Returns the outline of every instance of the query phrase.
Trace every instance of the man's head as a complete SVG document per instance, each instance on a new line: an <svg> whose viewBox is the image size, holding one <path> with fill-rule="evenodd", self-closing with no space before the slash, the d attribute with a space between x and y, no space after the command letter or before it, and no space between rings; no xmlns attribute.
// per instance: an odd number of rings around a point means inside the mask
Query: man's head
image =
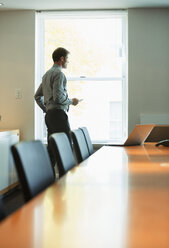
<svg viewBox="0 0 169 248"><path fill-rule="evenodd" d="M62 68L67 68L68 60L69 51L68 51L64 48L60 47L56 49L55 49L52 55L52 56L54 63L59 64L57 65L62 66Z"/></svg>

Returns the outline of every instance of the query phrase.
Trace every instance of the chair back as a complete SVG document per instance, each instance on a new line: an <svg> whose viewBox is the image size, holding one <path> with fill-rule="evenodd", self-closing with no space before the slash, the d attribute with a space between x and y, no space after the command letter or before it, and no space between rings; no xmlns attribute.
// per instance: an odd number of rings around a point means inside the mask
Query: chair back
<svg viewBox="0 0 169 248"><path fill-rule="evenodd" d="M5 215L3 207L2 197L0 195L0 221L4 219L5 217Z"/></svg>
<svg viewBox="0 0 169 248"><path fill-rule="evenodd" d="M49 138L49 144L56 162L58 168L59 176L60 177L64 175L65 173L76 165L76 162L73 153L70 143L70 142L66 134L62 132L60 133L56 133L52 134Z"/></svg>
<svg viewBox="0 0 169 248"><path fill-rule="evenodd" d="M24 196L26 201L28 201L42 191L47 187L54 182L55 178L54 171L52 166L50 160L47 150L45 146L41 141L37 140L35 141L30 141L20 142L12 146L11 148L15 163L16 168L18 175L23 191Z"/></svg>
<svg viewBox="0 0 169 248"><path fill-rule="evenodd" d="M94 153L94 151L91 139L87 128L86 127L82 127L79 129L81 129L85 137L88 149L90 155Z"/></svg>
<svg viewBox="0 0 169 248"><path fill-rule="evenodd" d="M84 160L89 157L90 154L89 153L87 145L86 140L83 133L81 129L77 129L72 131L72 135L75 151L77 159L79 163L83 161Z"/></svg>

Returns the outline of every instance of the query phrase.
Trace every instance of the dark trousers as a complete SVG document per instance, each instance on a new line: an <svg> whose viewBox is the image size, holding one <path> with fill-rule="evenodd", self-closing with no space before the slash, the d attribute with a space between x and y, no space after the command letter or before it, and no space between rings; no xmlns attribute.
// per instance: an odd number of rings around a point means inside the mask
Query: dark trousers
<svg viewBox="0 0 169 248"><path fill-rule="evenodd" d="M52 109L47 112L45 116L45 122L47 127L48 137L48 151L53 165L55 165L54 156L53 158L52 152L49 145L49 138L51 134L55 133L62 132L66 133L70 142L70 143L72 147L71 138L71 133L70 126L69 122L68 117L64 110L58 109Z"/></svg>

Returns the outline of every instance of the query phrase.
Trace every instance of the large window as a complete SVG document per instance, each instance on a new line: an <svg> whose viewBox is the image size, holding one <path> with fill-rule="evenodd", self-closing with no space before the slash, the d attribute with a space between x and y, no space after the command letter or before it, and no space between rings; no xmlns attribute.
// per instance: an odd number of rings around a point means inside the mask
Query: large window
<svg viewBox="0 0 169 248"><path fill-rule="evenodd" d="M53 62L51 56L52 52L58 47L65 47L70 52L68 68L63 71L68 79L68 85L67 83L69 97L76 97L84 100L76 106L71 106L68 114L72 130L85 125L88 129L91 137L94 142L102 143L117 141L121 141L127 137L127 111L128 107L127 96L127 53L126 49L127 21L127 14L125 11L83 12L76 12L45 12L37 13L37 39L36 46L37 54L36 58L37 64L36 73L36 81L35 90L40 85L43 74L52 66ZM36 138L46 140L46 129L44 121L44 117L42 111L36 106L35 116Z"/></svg>

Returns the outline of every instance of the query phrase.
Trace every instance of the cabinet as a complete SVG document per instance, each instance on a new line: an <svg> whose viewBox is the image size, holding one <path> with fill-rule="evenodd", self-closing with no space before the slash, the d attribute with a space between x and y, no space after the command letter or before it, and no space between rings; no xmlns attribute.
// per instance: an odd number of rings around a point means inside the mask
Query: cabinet
<svg viewBox="0 0 169 248"><path fill-rule="evenodd" d="M15 186L17 185L18 180L16 171L13 159L10 148L11 146L19 141L19 130L0 130L0 193L2 194L9 190Z"/></svg>

